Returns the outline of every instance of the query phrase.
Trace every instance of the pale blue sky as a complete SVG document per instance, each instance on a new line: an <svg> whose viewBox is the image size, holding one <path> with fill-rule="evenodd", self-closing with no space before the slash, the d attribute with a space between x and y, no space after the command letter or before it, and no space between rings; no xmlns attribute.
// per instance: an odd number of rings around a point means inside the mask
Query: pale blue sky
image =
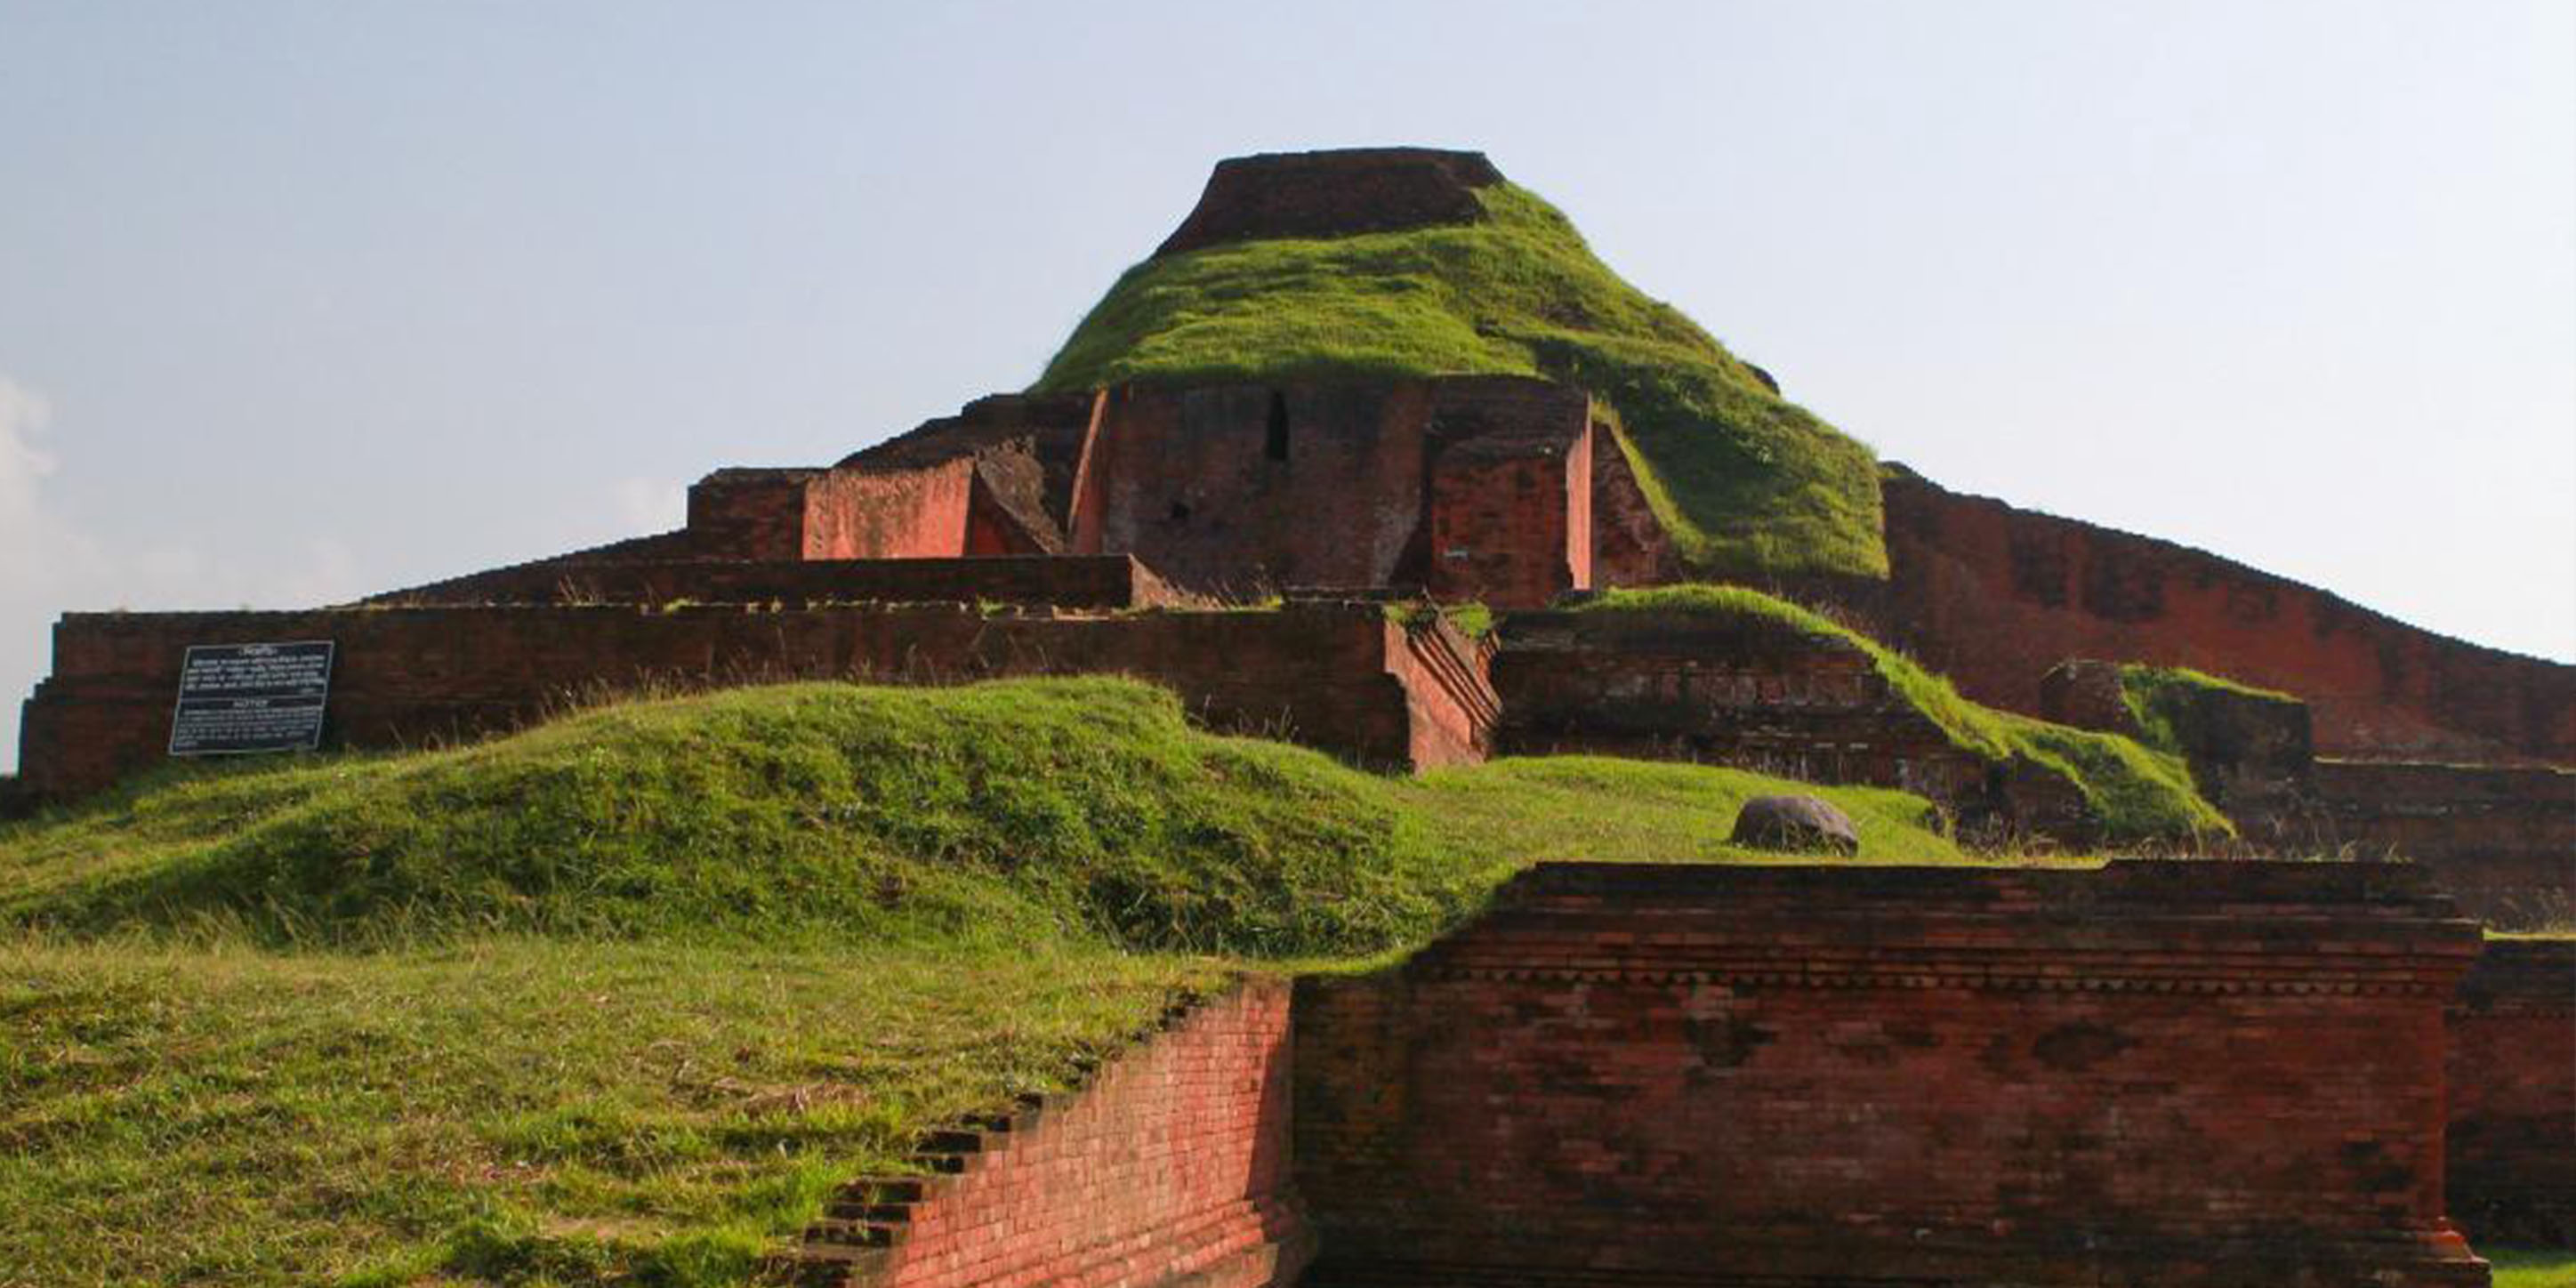
<svg viewBox="0 0 2576 1288"><path fill-rule="evenodd" d="M985 392L1025 385L1089 303L1179 220L1217 157L1258 150L1401 142L1477 148L1572 215L1615 269L1691 313L1823 417L1949 486L2214 549L2444 632L2561 659L2576 657L2576 3L1980 3L807 5L778 3L0 3L0 767L14 762L16 703L44 667L45 625L62 608L287 605L350 596L667 525L686 481L721 464L822 463Z"/></svg>

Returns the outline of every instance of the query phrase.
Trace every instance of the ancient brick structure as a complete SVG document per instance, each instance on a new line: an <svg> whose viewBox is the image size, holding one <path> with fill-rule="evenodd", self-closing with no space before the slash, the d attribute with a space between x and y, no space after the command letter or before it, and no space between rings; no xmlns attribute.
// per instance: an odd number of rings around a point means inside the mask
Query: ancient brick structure
<svg viewBox="0 0 2576 1288"><path fill-rule="evenodd" d="M1949 492L1908 472L1893 472L1882 487L1891 573L1883 604L1869 606L1883 634L1978 700L2026 712L2039 711L2042 676L2065 658L2100 658L2190 667L2301 697L2313 707L2317 749L2340 757L2576 763L2576 668L2484 648L2408 626L2321 591L2186 547Z"/></svg>
<svg viewBox="0 0 2576 1288"><path fill-rule="evenodd" d="M184 649L192 644L333 638L339 647L326 729L327 746L414 747L510 729L587 697L648 686L691 686L803 677L949 681L1006 675L1128 673L1167 685L1212 726L1296 737L1373 766L1448 764L1483 756L1496 703L1485 681L1485 651L1436 619L1394 621L1380 604L1295 603L1274 611L1022 616L954 606L771 608L731 604L643 610L627 605L387 608L347 611L68 615L55 629L55 670L25 707L27 789L54 798L94 791L161 758Z"/></svg>
<svg viewBox="0 0 2576 1288"><path fill-rule="evenodd" d="M2443 1219L2443 1003L2478 948L2477 931L2406 869L2354 865L2121 863L2099 872L1549 865L1512 882L1491 912L1390 972L1298 984L1296 1172L1323 1250L1310 1284L1612 1285L1967 1284L2481 1285L2486 1273Z"/></svg>
<svg viewBox="0 0 2576 1288"><path fill-rule="evenodd" d="M1530 605L1590 584L1591 402L1580 393L1541 381L1510 377L1456 377L1436 380L1165 390L1125 389L1106 395L1077 480L1071 525L1074 550L1132 552L1178 585L1248 596L1286 587L1428 587L1446 599Z"/></svg>
<svg viewBox="0 0 2576 1288"><path fill-rule="evenodd" d="M1079 557L1007 556L963 558L764 560L631 559L607 557L541 561L378 595L365 602L378 606L589 604L730 604L799 607L839 604L993 604L1087 610L1187 607L1194 603L1129 555Z"/></svg>
<svg viewBox="0 0 2576 1288"><path fill-rule="evenodd" d="M2448 1183L2450 1210L2471 1237L2485 1242L2576 1247L2576 940L2490 939L2485 953L2463 982L2449 1018Z"/></svg>
<svg viewBox="0 0 2576 1288"><path fill-rule="evenodd" d="M1503 175L1480 153L1411 148L1386 148L1246 156L1219 161L1199 202L1185 222L1155 252L1160 257L1251 239L1331 237L1473 221L1483 213L1473 190L1503 181Z"/></svg>
<svg viewBox="0 0 2576 1288"><path fill-rule="evenodd" d="M2509 930L2564 923L2576 912L2576 771L2543 767L2507 767L2365 761L2320 760L2315 770L2319 807L2313 851L2348 851L2362 857L2402 856L2427 865L2470 913Z"/></svg>
<svg viewBox="0 0 2576 1288"><path fill-rule="evenodd" d="M1280 981L1258 980L1172 1018L1166 1031L1104 1069L1081 1091L1024 1103L1019 1111L934 1135L913 1174L856 1179L844 1187L825 1219L811 1226L791 1267L800 1283L858 1288L996 1288L1000 1286L1254 1288L1292 1284L1313 1250L1289 1177L1290 990Z"/></svg>
<svg viewBox="0 0 2576 1288"><path fill-rule="evenodd" d="M1495 657L1492 680L1503 705L1496 744L1512 754L1589 753L1723 763L1817 782L1866 784L1910 790L1943 806L1972 832L2047 835L2081 845L2100 829L2079 788L2056 771L2021 757L1998 764L1966 749L1883 679L1868 654L1846 639L1817 635L1757 615L1624 610L1613 612L1552 611L1513 613L1502 622L1507 645Z"/></svg>

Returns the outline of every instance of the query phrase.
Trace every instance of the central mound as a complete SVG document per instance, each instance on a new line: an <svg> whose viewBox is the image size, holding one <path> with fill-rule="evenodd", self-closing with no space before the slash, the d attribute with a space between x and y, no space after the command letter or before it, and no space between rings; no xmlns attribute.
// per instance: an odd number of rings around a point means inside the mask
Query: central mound
<svg viewBox="0 0 2576 1288"><path fill-rule="evenodd" d="M1770 377L1738 359L1681 312L1636 290L1601 263L1563 213L1504 178L1481 154L1409 148L1241 157L1218 165L1197 207L1155 255L1127 271L1090 312L1035 385L1040 393L1134 384L1182 385L1481 374L1536 375L1585 389L1604 407L1617 443L1686 572L1751 579L1811 575L1883 577L1886 573L1876 462L1870 450L1780 397Z"/></svg>

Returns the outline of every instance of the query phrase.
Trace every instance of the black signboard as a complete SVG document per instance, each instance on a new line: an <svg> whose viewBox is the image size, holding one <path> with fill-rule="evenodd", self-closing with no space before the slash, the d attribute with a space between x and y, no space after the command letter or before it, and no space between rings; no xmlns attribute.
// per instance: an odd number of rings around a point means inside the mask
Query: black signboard
<svg viewBox="0 0 2576 1288"><path fill-rule="evenodd" d="M186 652L169 747L172 756L311 750L319 746L334 652L331 641L190 646Z"/></svg>

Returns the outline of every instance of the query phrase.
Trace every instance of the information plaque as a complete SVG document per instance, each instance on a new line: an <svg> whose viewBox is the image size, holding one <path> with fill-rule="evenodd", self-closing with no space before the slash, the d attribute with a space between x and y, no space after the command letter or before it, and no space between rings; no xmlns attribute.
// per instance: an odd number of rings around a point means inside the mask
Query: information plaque
<svg viewBox="0 0 2576 1288"><path fill-rule="evenodd" d="M190 646L186 651L169 746L171 756L313 750L319 747L334 652L332 641Z"/></svg>

